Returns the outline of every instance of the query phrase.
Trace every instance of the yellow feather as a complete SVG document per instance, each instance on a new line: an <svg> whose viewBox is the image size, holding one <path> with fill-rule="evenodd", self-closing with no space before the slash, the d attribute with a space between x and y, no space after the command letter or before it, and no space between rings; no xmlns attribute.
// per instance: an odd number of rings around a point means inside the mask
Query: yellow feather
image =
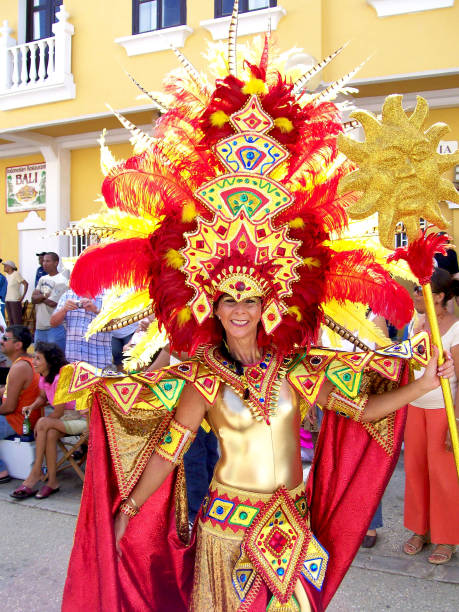
<svg viewBox="0 0 459 612"><path fill-rule="evenodd" d="M304 222L302 218L301 217L297 217L289 221L289 227L293 229L300 229L304 227Z"/></svg>
<svg viewBox="0 0 459 612"><path fill-rule="evenodd" d="M321 267L321 264L319 260L315 258L311 257L307 257L303 259L303 264L307 266L310 270L311 269L314 267Z"/></svg>
<svg viewBox="0 0 459 612"><path fill-rule="evenodd" d="M229 117L225 112L221 110L216 111L210 115L209 119L212 126L217 127L222 127L229 121Z"/></svg>
<svg viewBox="0 0 459 612"><path fill-rule="evenodd" d="M292 122L286 117L277 117L274 121L275 126L280 129L281 133L288 133L292 131L294 126Z"/></svg>
<svg viewBox="0 0 459 612"><path fill-rule="evenodd" d="M181 326L185 325L191 318L191 309L187 306L183 308L178 312L177 317L178 325Z"/></svg>
<svg viewBox="0 0 459 612"><path fill-rule="evenodd" d="M268 91L266 83L263 80L252 77L247 82L242 89L242 93L246 95L258 94L264 94Z"/></svg>
<svg viewBox="0 0 459 612"><path fill-rule="evenodd" d="M288 309L288 313L294 315L296 319L297 322L300 322L302 318L302 316L298 307L294 305L295 306L290 306Z"/></svg>
<svg viewBox="0 0 459 612"><path fill-rule="evenodd" d="M347 301L342 305L333 299L324 305L324 310L325 314L347 329L365 342L375 343L379 346L384 346L390 344L389 338L371 321L366 318L367 306L362 304L354 303Z"/></svg>
<svg viewBox="0 0 459 612"><path fill-rule="evenodd" d="M137 344L125 352L124 368L128 371L137 370L149 365L156 352L168 344L168 340L165 331L160 331L156 320L149 325L147 330Z"/></svg>
<svg viewBox="0 0 459 612"><path fill-rule="evenodd" d="M145 217L138 217L131 214L120 211L117 209L109 209L104 206L98 213L89 216L78 222L77 227L82 229L99 228L107 228L113 230L113 234L109 235L109 239L114 239L118 240L127 238L138 237L146 237L155 231L159 223L159 219Z"/></svg>
<svg viewBox="0 0 459 612"><path fill-rule="evenodd" d="M183 265L185 261L182 255L176 250L171 248L166 252L165 257L168 266L176 269L180 269L182 265Z"/></svg>
<svg viewBox="0 0 459 612"><path fill-rule="evenodd" d="M197 214L196 208L193 202L190 202L185 204L182 210L182 222L187 223L192 221L196 218Z"/></svg>
<svg viewBox="0 0 459 612"><path fill-rule="evenodd" d="M126 288L121 288L116 286L106 292L104 296L101 310L97 316L93 319L88 327L85 337L87 339L94 334L101 330L107 324L114 319L118 319L122 317L134 314L145 309L151 304L151 300L148 289L140 291L127 291Z"/></svg>

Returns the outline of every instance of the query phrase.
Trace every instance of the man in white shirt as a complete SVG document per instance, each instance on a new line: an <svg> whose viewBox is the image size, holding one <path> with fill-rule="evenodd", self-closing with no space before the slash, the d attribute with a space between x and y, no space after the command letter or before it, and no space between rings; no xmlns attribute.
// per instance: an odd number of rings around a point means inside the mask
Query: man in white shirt
<svg viewBox="0 0 459 612"><path fill-rule="evenodd" d="M36 328L34 340L35 345L38 341L56 343L65 353L66 333L65 326L62 324L55 327L51 327L50 320L52 315L62 294L68 289L68 282L66 277L62 274L58 272L59 256L53 252L47 252L43 258L43 267L46 274L39 279L36 289L32 292L32 301L36 306Z"/></svg>

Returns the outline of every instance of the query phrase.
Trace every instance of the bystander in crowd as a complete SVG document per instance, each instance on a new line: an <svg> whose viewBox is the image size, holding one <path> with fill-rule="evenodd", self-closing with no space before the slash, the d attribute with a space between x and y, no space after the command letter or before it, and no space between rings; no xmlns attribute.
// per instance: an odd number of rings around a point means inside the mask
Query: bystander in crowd
<svg viewBox="0 0 459 612"><path fill-rule="evenodd" d="M102 304L102 296L98 296L93 300L81 297L69 288L60 298L56 308L50 319L51 326L55 327L65 324L66 332L65 356L69 362L84 361L98 368L104 368L112 363L111 332L98 332L86 340L85 335L90 324L100 311Z"/></svg>
<svg viewBox="0 0 459 612"><path fill-rule="evenodd" d="M67 278L58 272L59 256L53 252L48 252L43 257L43 267L46 274L40 277L37 285L32 294L32 301L35 305L36 315L36 326L34 339L34 343L41 342L56 343L64 353L66 344L66 332L64 324L59 325L52 327L50 321L52 315L62 294L68 289L68 285Z"/></svg>
<svg viewBox="0 0 459 612"><path fill-rule="evenodd" d="M28 328L18 325L14 325L7 328L0 342L0 349L10 360L12 364L4 387L0 387L0 393L2 400L0 407L0 439L4 439L12 435L22 435L23 431L24 416L22 409L35 401L39 392L39 376L34 369L31 357L26 352L32 342L32 336ZM0 459L0 484L5 483L11 480L5 463ZM40 415L37 411L29 419L33 428Z"/></svg>
<svg viewBox="0 0 459 612"><path fill-rule="evenodd" d="M11 260L3 261L4 270L7 281L7 289L5 302L8 321L10 325L22 325L22 304L28 289L28 283L20 274L17 269L16 264Z"/></svg>
<svg viewBox="0 0 459 612"><path fill-rule="evenodd" d="M36 288L38 284L39 279L43 276L47 274L47 273L44 268L43 264L44 256L46 255L46 251L42 251L44 252L36 253L37 258L38 256L38 261L39 265L36 271L34 286Z"/></svg>

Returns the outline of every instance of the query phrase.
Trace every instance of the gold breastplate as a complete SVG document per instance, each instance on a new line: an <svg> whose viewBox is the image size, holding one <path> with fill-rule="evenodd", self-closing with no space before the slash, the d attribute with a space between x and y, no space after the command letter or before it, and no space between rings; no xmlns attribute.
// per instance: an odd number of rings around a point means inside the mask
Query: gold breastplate
<svg viewBox="0 0 459 612"><path fill-rule="evenodd" d="M227 385L223 386L214 404L209 410L207 418L219 441L221 452L221 457L216 467L214 475L217 481L225 485L256 492L269 493L274 491L283 484L289 489L296 487L302 480L302 470L299 433L300 423L300 414L296 394L284 378L280 388L278 404L275 413L271 416L269 426L265 421L255 420L249 409L238 395Z"/></svg>

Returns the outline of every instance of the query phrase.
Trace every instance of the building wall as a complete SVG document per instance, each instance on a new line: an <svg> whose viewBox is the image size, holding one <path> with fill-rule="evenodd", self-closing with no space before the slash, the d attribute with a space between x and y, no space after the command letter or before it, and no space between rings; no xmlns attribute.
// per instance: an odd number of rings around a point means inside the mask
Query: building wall
<svg viewBox="0 0 459 612"><path fill-rule="evenodd" d="M279 0L278 4L288 11L273 34L282 50L295 46L304 48L307 53L319 59L330 53L348 40L349 45L324 72L321 78L327 82L338 78L372 55L356 78L363 80L356 102L359 107L359 98L383 100L383 96L390 93L458 87L448 76L430 77L421 82L413 79L378 84L378 78L401 74L458 69L459 41L456 31L459 24L459 0L450 8L384 18L380 18L366 0ZM75 30L72 42L72 71L76 85L76 99L0 112L0 132L23 127L45 125L48 137L100 130L104 127L113 128L115 124L106 107L107 101L116 109L140 109L149 105L145 99L138 99L138 91L125 75L124 70L130 71L147 89L160 89L164 74L177 66L177 60L171 50L129 57L124 48L114 42L115 38L131 35L131 2L126 0L63 0ZM99 165L99 150L95 135L91 144L71 146L68 177L69 189L69 217L72 222L96 211L103 178ZM22 157L0 158L0 257L19 259L17 223L23 221L27 213L5 214L5 167L44 160L39 152ZM187 0L187 23L194 31L187 39L183 51L193 64L203 71L206 67L202 54L211 35L200 25L200 21L213 18L214 0ZM457 105L431 110L428 122L444 121L450 125L451 132L446 139L459 142L459 109ZM18 13L16 0L0 3L0 21L7 19L15 37L18 29ZM459 244L459 210L444 207L450 222L455 243ZM130 144L109 145L116 157L125 158L131 154ZM73 120L100 116L95 126ZM452 179L452 168L446 175ZM50 127L52 122L62 122ZM145 123L151 120L151 112Z"/></svg>

